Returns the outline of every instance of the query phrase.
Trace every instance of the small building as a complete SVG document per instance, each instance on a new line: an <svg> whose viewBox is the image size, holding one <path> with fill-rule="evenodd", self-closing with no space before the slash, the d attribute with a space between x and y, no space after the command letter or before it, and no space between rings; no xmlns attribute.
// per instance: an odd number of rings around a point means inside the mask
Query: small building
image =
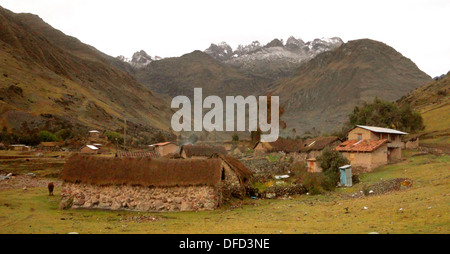
<svg viewBox="0 0 450 254"><path fill-rule="evenodd" d="M350 165L344 165L346 166L339 167L340 173L340 185L342 186L351 187L352 185L352 166Z"/></svg>
<svg viewBox="0 0 450 254"><path fill-rule="evenodd" d="M98 131L96 130L93 130L89 131L89 137L95 139L96 139L100 138L100 134L102 134Z"/></svg>
<svg viewBox="0 0 450 254"><path fill-rule="evenodd" d="M327 137L319 137L307 139L303 142L301 147L298 152L300 154L297 154L294 158L295 161L302 160L304 161L310 159L319 157L322 153L322 152L325 148L326 147L330 147L332 150L342 142L338 137L334 136L329 136Z"/></svg>
<svg viewBox="0 0 450 254"><path fill-rule="evenodd" d="M69 158L62 172L60 178L64 181L61 190L62 200L60 204L60 208L74 208L120 210L143 211L152 212L213 210L221 206L227 198L235 195L240 196L245 195L245 184L249 179L251 172L231 158L219 155L213 158L205 159L129 158L105 157L76 155Z"/></svg>
<svg viewBox="0 0 450 254"><path fill-rule="evenodd" d="M63 145L63 143L61 142L42 142L40 143L42 150L47 151L55 151L60 150Z"/></svg>
<svg viewBox="0 0 450 254"><path fill-rule="evenodd" d="M180 154L182 158L202 159L211 157L212 155L217 154L222 155L226 155L227 153L226 149L222 146L199 144L194 145L188 144L190 145L183 145L180 150Z"/></svg>
<svg viewBox="0 0 450 254"><path fill-rule="evenodd" d="M317 158L309 158L311 159L307 159L307 166L308 172L313 173L319 173L323 171L318 162L316 159Z"/></svg>
<svg viewBox="0 0 450 254"><path fill-rule="evenodd" d="M11 150L16 151L31 151L31 147L29 146L27 146L23 144L14 144L10 146L11 148Z"/></svg>
<svg viewBox="0 0 450 254"><path fill-rule="evenodd" d="M372 126L358 125L350 131L348 135L348 140L354 140L358 141L363 140L387 140L388 153L387 154L389 161L397 159L401 159L401 150L403 145L402 140L402 136L408 134L408 133L392 129Z"/></svg>
<svg viewBox="0 0 450 254"><path fill-rule="evenodd" d="M87 145L81 149L81 153L84 154L98 154L100 149L97 147L93 145Z"/></svg>
<svg viewBox="0 0 450 254"><path fill-rule="evenodd" d="M171 142L160 142L162 143L158 143L150 145L149 146L150 149L157 152L160 156L165 156L170 154L179 152L179 146Z"/></svg>
<svg viewBox="0 0 450 254"><path fill-rule="evenodd" d="M291 153L297 152L302 148L303 144L302 140L296 140L281 138L280 137L277 141L273 142L264 142L260 141L256 142L253 146L253 149L256 154L260 154L276 152L282 152L286 154Z"/></svg>
<svg viewBox="0 0 450 254"><path fill-rule="evenodd" d="M366 171L371 171L375 168L384 165L388 163L388 146L387 146L388 140L384 139L380 140L349 140L342 143L334 149L341 152L344 157L348 159L355 170Z"/></svg>

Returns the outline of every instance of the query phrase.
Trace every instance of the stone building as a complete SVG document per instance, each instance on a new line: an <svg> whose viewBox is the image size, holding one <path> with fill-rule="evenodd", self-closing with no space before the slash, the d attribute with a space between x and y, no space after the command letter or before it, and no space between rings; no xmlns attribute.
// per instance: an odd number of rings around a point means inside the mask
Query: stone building
<svg viewBox="0 0 450 254"><path fill-rule="evenodd" d="M61 174L61 178L64 182L62 186L62 200L59 208L75 208L98 209L144 211L158 212L163 211L179 211L212 210L218 208L224 201L233 196L242 197L245 193L245 185L251 175L250 171L229 157L220 155L207 159L127 158L99 157L75 155L68 160Z"/></svg>

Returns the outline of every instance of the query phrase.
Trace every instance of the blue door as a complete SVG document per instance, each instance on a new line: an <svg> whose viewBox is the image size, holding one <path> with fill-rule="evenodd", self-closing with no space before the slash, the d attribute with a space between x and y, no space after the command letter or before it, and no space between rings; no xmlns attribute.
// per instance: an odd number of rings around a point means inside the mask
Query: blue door
<svg viewBox="0 0 450 254"><path fill-rule="evenodd" d="M340 169L340 180L341 186L345 186L346 184L346 174L345 169Z"/></svg>

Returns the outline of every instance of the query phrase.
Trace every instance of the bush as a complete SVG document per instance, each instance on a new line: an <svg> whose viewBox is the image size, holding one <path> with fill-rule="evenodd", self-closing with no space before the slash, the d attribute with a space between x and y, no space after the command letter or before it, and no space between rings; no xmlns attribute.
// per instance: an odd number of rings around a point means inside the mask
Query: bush
<svg viewBox="0 0 450 254"><path fill-rule="evenodd" d="M122 135L116 132L105 132L104 134L108 139L109 141L114 143L118 142L119 144L123 144L124 140Z"/></svg>
<svg viewBox="0 0 450 254"><path fill-rule="evenodd" d="M317 159L320 163L320 167L322 168L324 177L324 188L327 190L334 190L334 189L339 181L340 175L339 167L350 164L350 162L344 157L343 157L341 153L328 147L323 150L321 157L320 155Z"/></svg>
<svg viewBox="0 0 450 254"><path fill-rule="evenodd" d="M43 130L44 131L39 132L38 136L40 141L43 142L52 142L60 140L58 138L58 137L51 133L51 132Z"/></svg>

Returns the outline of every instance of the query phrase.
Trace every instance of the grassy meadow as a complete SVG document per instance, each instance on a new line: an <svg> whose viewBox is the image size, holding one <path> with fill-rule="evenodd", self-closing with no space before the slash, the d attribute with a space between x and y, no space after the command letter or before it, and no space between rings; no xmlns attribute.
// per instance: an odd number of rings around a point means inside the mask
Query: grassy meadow
<svg viewBox="0 0 450 254"><path fill-rule="evenodd" d="M184 233L231 233L253 234L258 233L281 234L350 233L366 233L375 232L386 234L411 233L450 233L450 155L417 155L416 151L404 151L404 161L381 167L372 172L361 175L361 182L350 188L340 188L335 192L323 195L306 195L267 200L257 199L236 200L214 211L166 213L152 213L117 211L83 210L58 210L60 188L56 188L55 196L49 196L45 187L37 188L0 190L0 233L33 233L65 234L70 232L87 233L151 233L161 234ZM413 181L412 188L371 196L352 198L350 194L360 192L363 187L394 178L407 178Z"/></svg>

